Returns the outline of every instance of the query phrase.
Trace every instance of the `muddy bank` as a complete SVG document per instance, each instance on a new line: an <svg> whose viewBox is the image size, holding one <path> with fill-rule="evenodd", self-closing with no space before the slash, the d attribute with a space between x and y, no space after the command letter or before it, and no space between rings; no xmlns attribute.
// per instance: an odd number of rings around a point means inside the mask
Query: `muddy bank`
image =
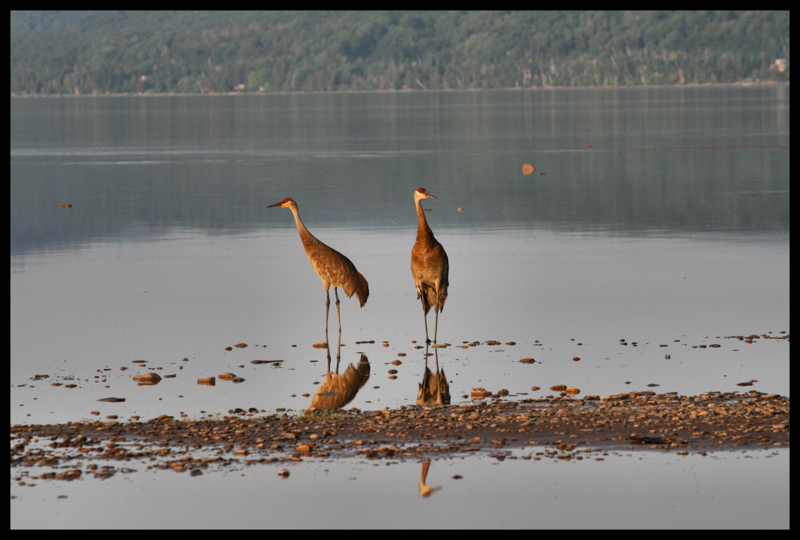
<svg viewBox="0 0 800 540"><path fill-rule="evenodd" d="M424 407L415 406L364 412L352 410L290 416L277 414L267 416L241 414L210 421L188 421L162 416L143 422L117 423L93 422L11 427L11 478L22 486L34 479L76 479L87 473L105 479L119 471L132 472L143 469L165 469L197 475L222 469L232 464L251 465L313 459L335 459L349 457L399 460L461 455L478 453L503 460L514 449L529 447L522 459L601 459L601 454L617 450L648 450L704 454L717 450L746 450L789 446L790 398L759 393L709 393L698 396L658 395L648 391L614 395L601 399L560 397L514 401L497 399L456 406Z"/></svg>

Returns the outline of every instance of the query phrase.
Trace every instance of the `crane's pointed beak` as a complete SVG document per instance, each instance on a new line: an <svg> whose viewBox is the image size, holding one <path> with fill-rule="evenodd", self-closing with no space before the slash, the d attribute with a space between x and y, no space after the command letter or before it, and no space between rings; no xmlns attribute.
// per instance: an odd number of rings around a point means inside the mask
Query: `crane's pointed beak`
<svg viewBox="0 0 800 540"><path fill-rule="evenodd" d="M282 200L281 202L276 203L267 207L267 208L278 207L282 205L283 204Z"/></svg>
<svg viewBox="0 0 800 540"><path fill-rule="evenodd" d="M432 198L438 200L438 198L427 192L426 193L426 198Z"/></svg>

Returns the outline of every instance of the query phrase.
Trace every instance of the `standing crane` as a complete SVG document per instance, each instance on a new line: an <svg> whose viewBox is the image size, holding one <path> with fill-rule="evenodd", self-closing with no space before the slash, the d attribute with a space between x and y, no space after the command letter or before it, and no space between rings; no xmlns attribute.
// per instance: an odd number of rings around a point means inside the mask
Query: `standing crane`
<svg viewBox="0 0 800 540"><path fill-rule="evenodd" d="M329 287L333 284L336 298L337 315L339 322L339 342L341 339L340 300L339 302L337 287L342 288L348 298L356 294L361 306L366 304L369 293L368 282L348 258L320 241L309 232L300 219L297 203L292 198L287 198L266 208L279 207L288 208L292 211L300 237L307 255L312 266L321 279L326 292L326 317L325 328L326 344L328 340L328 318L330 302L329 293Z"/></svg>
<svg viewBox="0 0 800 540"><path fill-rule="evenodd" d="M427 223L420 201L426 198L438 199L423 188L419 188L414 193L414 198L418 219L418 229L415 243L411 255L411 269L417 290L417 298L421 299L425 322L426 342L430 343L427 325L427 313L433 306L436 315L434 343L436 343L438 328L438 313L443 310L447 296L449 267L448 257L443 247L435 238Z"/></svg>

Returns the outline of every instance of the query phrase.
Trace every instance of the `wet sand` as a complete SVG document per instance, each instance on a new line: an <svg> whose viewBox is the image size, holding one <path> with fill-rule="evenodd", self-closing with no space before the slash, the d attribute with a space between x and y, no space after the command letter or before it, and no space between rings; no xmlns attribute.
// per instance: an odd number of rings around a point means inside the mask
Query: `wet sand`
<svg viewBox="0 0 800 540"><path fill-rule="evenodd" d="M178 420L165 415L142 422L74 422L52 425L11 426L11 480L21 485L35 485L32 480L72 480L87 474L106 479L121 470L129 474L144 467L198 475L226 469L230 465L277 464L317 459L365 458L371 460L398 460L483 454L503 461L515 449L532 449L522 459L600 459L609 452L638 450L674 452L679 455L790 446L789 397L751 391L747 393L710 393L697 396L643 392L576 398L562 396L514 401L500 398L491 398L457 406L414 406L363 412L356 409L298 415L246 413L199 421Z"/></svg>

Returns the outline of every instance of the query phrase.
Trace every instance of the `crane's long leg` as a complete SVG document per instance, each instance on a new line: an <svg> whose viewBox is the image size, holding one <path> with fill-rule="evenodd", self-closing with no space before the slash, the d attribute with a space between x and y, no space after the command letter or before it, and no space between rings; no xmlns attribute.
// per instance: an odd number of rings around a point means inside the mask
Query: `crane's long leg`
<svg viewBox="0 0 800 540"><path fill-rule="evenodd" d="M340 314L340 302L338 296L338 291L337 287L334 287L335 294L336 300L337 315L339 326L339 344L341 344L341 331L342 333Z"/></svg>
<svg viewBox="0 0 800 540"><path fill-rule="evenodd" d="M329 289L326 288L326 309L325 332L325 339L326 345L328 342L328 319L330 302L329 293Z"/></svg>
<svg viewBox="0 0 800 540"><path fill-rule="evenodd" d="M437 343L438 327L438 317L439 309L438 304L435 310L436 311L435 320L435 332L434 343Z"/></svg>
<svg viewBox="0 0 800 540"><path fill-rule="evenodd" d="M430 343L430 340L428 336L427 321L427 313L425 309L425 302L424 297L420 294L421 298L422 307L424 318L424 322L426 334L426 343Z"/></svg>
<svg viewBox="0 0 800 540"><path fill-rule="evenodd" d="M435 330L434 343L437 343L438 329L438 314L440 310L439 291L437 286L436 292L437 296L435 310Z"/></svg>

